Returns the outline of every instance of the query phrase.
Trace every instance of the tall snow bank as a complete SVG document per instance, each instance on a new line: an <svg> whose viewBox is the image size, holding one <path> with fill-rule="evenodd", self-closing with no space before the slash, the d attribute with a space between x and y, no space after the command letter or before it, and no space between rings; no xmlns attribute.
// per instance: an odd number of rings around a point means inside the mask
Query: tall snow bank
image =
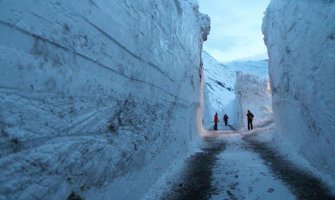
<svg viewBox="0 0 335 200"><path fill-rule="evenodd" d="M301 154L313 165L322 172L331 176L333 184L335 179L335 100L335 87L334 83L335 77L335 5L333 1L302 1L272 0L266 13L263 26L263 31L265 35L265 42L268 48L269 60L269 68L273 99L273 108L278 131L278 136L295 150Z"/></svg>
<svg viewBox="0 0 335 200"><path fill-rule="evenodd" d="M235 109L236 118L235 125L236 129L247 130L247 110L250 110L254 115L253 125L255 129L256 128L265 126L273 122L273 115L271 103L271 93L270 89L269 78L263 77L253 74L244 73L239 70L236 74L235 92L236 96Z"/></svg>
<svg viewBox="0 0 335 200"><path fill-rule="evenodd" d="M129 1L120 0L110 1L59 1L47 0L41 1L27 0L22 2L4 0L0 2L0 94L0 199L65 199L73 191L88 199L137 199L150 188L160 175L164 173L175 158L184 156L188 150L191 143L197 138L197 109L199 105L199 89L201 81L201 48L209 29L208 17L200 14L197 5L192 1L178 0L171 1L159 0Z"/></svg>

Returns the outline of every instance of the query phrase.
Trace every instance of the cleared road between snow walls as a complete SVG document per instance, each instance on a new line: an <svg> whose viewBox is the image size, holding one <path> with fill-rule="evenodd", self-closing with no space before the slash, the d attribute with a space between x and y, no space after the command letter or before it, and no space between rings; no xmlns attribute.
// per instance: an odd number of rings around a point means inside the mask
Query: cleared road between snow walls
<svg viewBox="0 0 335 200"><path fill-rule="evenodd" d="M197 4L187 0L102 1L88 0L81 1L29 0L23 1L1 0L0 5L0 180L0 199L66 199L72 192L72 197L77 194L87 199L139 199L168 168L176 158L183 158L197 138L197 109L199 105L199 89L202 77L201 58L202 43L207 37L209 30L209 18L199 13Z"/></svg>
<svg viewBox="0 0 335 200"><path fill-rule="evenodd" d="M334 79L335 81L335 6L334 1L304 1L272 0L268 8L264 19L263 30L265 37L265 42L268 48L269 58L269 70L271 82L273 98L273 108L278 131L278 136L295 151L303 155L310 163L324 174L325 180L334 186L335 174L335 88Z"/></svg>

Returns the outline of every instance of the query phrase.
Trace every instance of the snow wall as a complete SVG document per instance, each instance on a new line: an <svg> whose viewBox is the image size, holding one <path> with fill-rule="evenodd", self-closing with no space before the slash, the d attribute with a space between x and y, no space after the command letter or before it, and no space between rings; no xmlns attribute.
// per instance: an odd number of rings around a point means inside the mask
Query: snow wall
<svg viewBox="0 0 335 200"><path fill-rule="evenodd" d="M293 149L301 154L315 167L321 172L330 176L330 179L334 185L335 176L335 86L334 82L335 78L335 6L334 1L304 1L272 0L267 10L263 25L263 32L265 35L265 42L268 48L269 59L269 71L270 75L273 99L273 108L279 137Z"/></svg>
<svg viewBox="0 0 335 200"><path fill-rule="evenodd" d="M31 0L22 1L2 0L0 6L0 151L0 199L66 199L72 191L88 199L139 199L172 164L175 159L185 156L191 145L198 138L196 125L202 75L201 58L202 43L207 37L209 30L209 18L199 13L197 4L189 0L100 1L90 0L79 1Z"/></svg>
<svg viewBox="0 0 335 200"><path fill-rule="evenodd" d="M236 98L234 107L235 111L236 119L234 123L234 128L241 130L247 130L247 111L250 110L254 114L253 127L256 128L262 127L271 124L273 121L273 115L271 103L271 93L270 89L269 78L268 78L254 74L243 73L242 71L237 71L236 74L235 92Z"/></svg>

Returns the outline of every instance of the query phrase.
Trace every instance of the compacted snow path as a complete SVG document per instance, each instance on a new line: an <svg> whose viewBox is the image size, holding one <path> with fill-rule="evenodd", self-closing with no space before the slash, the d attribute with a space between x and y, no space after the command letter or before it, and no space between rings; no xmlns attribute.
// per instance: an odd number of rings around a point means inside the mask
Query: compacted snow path
<svg viewBox="0 0 335 200"><path fill-rule="evenodd" d="M199 151L189 158L179 177L175 183L171 183L171 188L164 194L162 199L231 199L297 199L334 199L334 197L329 196L327 191L319 181L287 161L269 147L269 144L263 143L257 140L257 130L253 131L252 134L248 134L225 129L224 131L208 131Z"/></svg>

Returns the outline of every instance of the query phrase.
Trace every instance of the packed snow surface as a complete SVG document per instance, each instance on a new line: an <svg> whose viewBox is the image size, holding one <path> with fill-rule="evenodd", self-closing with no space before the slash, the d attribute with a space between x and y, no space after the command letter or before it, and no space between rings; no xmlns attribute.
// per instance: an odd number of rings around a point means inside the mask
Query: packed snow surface
<svg viewBox="0 0 335 200"><path fill-rule="evenodd" d="M269 71L271 82L271 89L273 97L273 107L278 136L287 147L303 156L317 169L325 175L323 178L335 188L335 113L335 38L335 5L333 1L304 1L272 0L267 10L263 25L263 31L265 35L265 41L268 48L269 60Z"/></svg>
<svg viewBox="0 0 335 200"><path fill-rule="evenodd" d="M209 18L199 13L197 4L190 0L176 0L172 1L158 0L130 1L121 0L109 1L86 0L81 2L48 0L40 1L29 0L23 1L1 0L0 5L0 95L0 199L66 199L72 191L87 199L138 199L167 171L175 159L184 157L198 136L196 127L202 69L200 58L202 43L207 37L209 30Z"/></svg>

